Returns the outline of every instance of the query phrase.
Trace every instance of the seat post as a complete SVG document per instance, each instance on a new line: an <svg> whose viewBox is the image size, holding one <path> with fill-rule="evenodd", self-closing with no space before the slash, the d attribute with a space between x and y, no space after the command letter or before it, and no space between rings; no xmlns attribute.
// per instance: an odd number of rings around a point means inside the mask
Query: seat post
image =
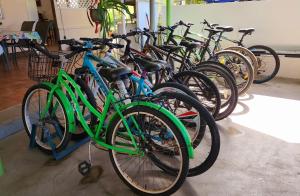
<svg viewBox="0 0 300 196"><path fill-rule="evenodd" d="M239 46L243 46L243 42L244 38L247 34L248 33L243 33L242 37L241 38L238 43Z"/></svg>
<svg viewBox="0 0 300 196"><path fill-rule="evenodd" d="M215 52L218 46L222 36L224 32L223 30L222 33L221 31L218 38L215 42L215 45L213 51L214 52Z"/></svg>
<svg viewBox="0 0 300 196"><path fill-rule="evenodd" d="M211 41L212 37L214 34L213 32L209 31L208 39L205 44L202 50L201 49L201 53L200 58L201 63L205 55L205 53L208 48Z"/></svg>

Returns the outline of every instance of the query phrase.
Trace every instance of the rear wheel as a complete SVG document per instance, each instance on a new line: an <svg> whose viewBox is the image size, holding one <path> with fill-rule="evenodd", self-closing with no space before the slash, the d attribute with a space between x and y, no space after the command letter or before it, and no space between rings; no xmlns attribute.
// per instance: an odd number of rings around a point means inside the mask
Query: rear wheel
<svg viewBox="0 0 300 196"><path fill-rule="evenodd" d="M173 80L179 83L183 84L187 87L195 94L196 94L197 98L200 102L214 117L218 116L220 109L221 105L221 101L220 96L218 89L214 83L208 78L204 75L198 72L192 71L183 71L174 75L172 79Z"/></svg>
<svg viewBox="0 0 300 196"><path fill-rule="evenodd" d="M174 123L162 113L157 110L143 106L135 106L122 112L128 123L129 118L134 118L139 127L140 132L137 133L137 129L133 127L134 123L130 126L131 131L142 154L138 155L131 155L123 153L119 153L113 150L109 150L110 159L116 172L126 185L130 187L135 192L140 195L169 195L177 191L183 183L188 172L189 158L186 144L180 131ZM124 148L124 147L133 149L131 140L125 137L124 124L120 117L116 116L108 128L107 142L111 145ZM156 148L154 144L162 146L174 153L168 154L158 148ZM178 172L171 175L163 170L171 168L174 169ZM145 139L142 139L141 135L143 135Z"/></svg>
<svg viewBox="0 0 300 196"><path fill-rule="evenodd" d="M218 129L215 122L213 118L207 110L195 99L184 94L174 92L172 93L164 91L157 95L158 104L162 105L174 114L185 126L191 138L192 143L194 148L195 158L190 160L190 164L188 176L194 176L203 173L213 166L218 156L220 148L220 138Z"/></svg>
<svg viewBox="0 0 300 196"><path fill-rule="evenodd" d="M73 89L72 85L69 85L75 94L76 97L80 107L81 111L82 114L91 129L97 124L97 116L90 112L90 111L85 105L80 98L78 94L75 89ZM88 101L94 108L97 108L97 105L96 100L92 92L88 86L87 86L86 82L82 79L78 77L71 76L76 82L79 86L84 96ZM78 119L76 119L76 131L73 133L71 138L74 140L80 140L86 137L87 137L87 135L85 131L81 125ZM52 83L56 83L57 78L54 78L52 82Z"/></svg>
<svg viewBox="0 0 300 196"><path fill-rule="evenodd" d="M238 92L236 84L234 80L228 72L221 67L212 63L206 63L208 64L200 63L202 64L195 69L208 77L216 86L219 92L221 100L221 108L219 112L218 116L215 117L216 120L220 120L225 118L231 114L235 108L237 104L238 98Z"/></svg>
<svg viewBox="0 0 300 196"><path fill-rule="evenodd" d="M244 47L240 46L233 46L225 49L226 50L233 50L238 52L245 56L251 63L252 66L254 70L254 79L257 72L258 64L258 62L256 56L248 49Z"/></svg>
<svg viewBox="0 0 300 196"><path fill-rule="evenodd" d="M235 78L238 89L238 91L240 95L245 93L251 86L253 82L254 78L254 69L249 61L245 56L238 52L229 50L223 50L221 51L216 53L214 57L212 58L216 58L216 60L224 65L230 69L233 74Z"/></svg>
<svg viewBox="0 0 300 196"><path fill-rule="evenodd" d="M258 63L257 72L254 81L255 84L263 83L269 81L275 77L279 70L280 66L280 60L276 52L272 49L266 46L260 45L257 45L249 47L249 49L257 58Z"/></svg>

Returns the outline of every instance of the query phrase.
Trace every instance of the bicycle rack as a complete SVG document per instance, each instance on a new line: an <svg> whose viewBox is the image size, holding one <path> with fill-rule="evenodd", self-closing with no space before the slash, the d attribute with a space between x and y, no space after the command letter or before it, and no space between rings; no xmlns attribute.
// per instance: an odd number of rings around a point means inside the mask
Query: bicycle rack
<svg viewBox="0 0 300 196"><path fill-rule="evenodd" d="M68 147L64 150L60 152L57 152L55 149L55 145L53 142L52 138L56 136L61 137L62 135L60 129L57 127L55 127L56 133L52 134L51 134L47 128L43 128L43 134L44 134L42 138L45 142L48 142L48 144L51 148L52 152L52 154L55 160L60 160L62 159L73 152L81 146L86 143L90 141L90 139L88 136L85 138ZM32 126L32 130L30 138L30 142L29 146L31 149L35 147L36 145L35 136L36 138L36 126L34 123Z"/></svg>

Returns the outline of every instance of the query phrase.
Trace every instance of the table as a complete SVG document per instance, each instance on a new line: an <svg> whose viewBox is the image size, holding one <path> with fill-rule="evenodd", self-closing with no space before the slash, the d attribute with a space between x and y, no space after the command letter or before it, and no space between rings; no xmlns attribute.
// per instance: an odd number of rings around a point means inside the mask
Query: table
<svg viewBox="0 0 300 196"><path fill-rule="evenodd" d="M35 40L40 43L41 39L38 33L39 32L35 32L17 31L6 31L8 32L3 31L5 32L0 32L0 45L2 48L3 53L1 54L0 55L3 55L3 60L5 68L6 71L11 70L11 64L9 60L8 55L9 54L7 41L10 40L11 42L11 44L18 43L19 40ZM12 51L15 55L16 53L16 48L12 47ZM16 57L13 58L15 58L14 60L16 61Z"/></svg>

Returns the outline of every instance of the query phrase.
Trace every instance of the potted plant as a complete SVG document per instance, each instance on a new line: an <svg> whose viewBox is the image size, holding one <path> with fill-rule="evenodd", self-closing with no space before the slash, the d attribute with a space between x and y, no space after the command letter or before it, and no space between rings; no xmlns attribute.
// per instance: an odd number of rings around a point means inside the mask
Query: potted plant
<svg viewBox="0 0 300 196"><path fill-rule="evenodd" d="M99 2L95 2L94 6L90 7L89 10L89 16L90 20L94 22L96 24L96 28L95 33L97 33L99 29L102 31L102 37L105 38L113 25L113 20L111 15L109 12L110 10L114 10L121 13L122 14L127 14L131 16L132 16L127 5L118 0L100 0Z"/></svg>

